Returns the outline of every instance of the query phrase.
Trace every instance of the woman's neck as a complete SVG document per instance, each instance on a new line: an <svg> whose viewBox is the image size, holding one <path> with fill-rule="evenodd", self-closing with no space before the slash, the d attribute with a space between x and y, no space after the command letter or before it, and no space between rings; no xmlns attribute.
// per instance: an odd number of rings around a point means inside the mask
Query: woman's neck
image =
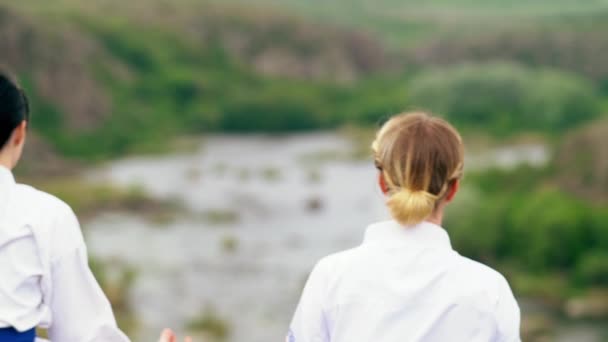
<svg viewBox="0 0 608 342"><path fill-rule="evenodd" d="M441 226L442 226L443 216L443 208L440 207L432 214L425 220L436 225Z"/></svg>

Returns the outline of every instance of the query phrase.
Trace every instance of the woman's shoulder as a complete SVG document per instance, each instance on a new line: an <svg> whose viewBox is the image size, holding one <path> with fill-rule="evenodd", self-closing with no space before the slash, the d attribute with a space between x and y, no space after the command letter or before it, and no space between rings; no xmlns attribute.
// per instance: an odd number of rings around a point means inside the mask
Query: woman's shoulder
<svg viewBox="0 0 608 342"><path fill-rule="evenodd" d="M311 274L311 278L315 281L320 281L324 283L328 291L339 286L341 284L343 284L343 280L358 272L357 269L360 268L362 260L366 259L362 256L365 252L364 249L361 246L357 247L330 254L320 259L316 264Z"/></svg>
<svg viewBox="0 0 608 342"><path fill-rule="evenodd" d="M363 249L361 246L356 247L344 250L330 254L320 259L315 267L323 269L327 271L335 271L346 268L351 264L362 257Z"/></svg>
<svg viewBox="0 0 608 342"><path fill-rule="evenodd" d="M461 256L459 262L461 268L457 269L455 273L459 273L462 281L462 287L457 285L452 288L462 288L461 298L481 311L490 312L494 315L499 331L507 336L518 336L521 314L519 306L507 279L501 273L486 265L468 258Z"/></svg>
<svg viewBox="0 0 608 342"><path fill-rule="evenodd" d="M468 258L456 253L457 256L455 266L457 269L458 273L466 277L470 280L476 280L481 281L485 283L499 283L506 282L505 277L499 272L491 267L480 262L472 259Z"/></svg>
<svg viewBox="0 0 608 342"><path fill-rule="evenodd" d="M480 262L458 255L452 274L454 274L454 283L460 281L468 294L478 294L488 299L494 304L504 298L512 299L513 295L510 285L505 276L496 270Z"/></svg>

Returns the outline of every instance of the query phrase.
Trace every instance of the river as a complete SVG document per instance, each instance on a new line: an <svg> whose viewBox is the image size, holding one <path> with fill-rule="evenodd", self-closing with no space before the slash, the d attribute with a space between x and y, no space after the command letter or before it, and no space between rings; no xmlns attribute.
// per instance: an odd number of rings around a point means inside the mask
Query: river
<svg viewBox="0 0 608 342"><path fill-rule="evenodd" d="M135 157L112 162L88 174L89 179L125 186L138 186L154 197L177 201L188 210L165 223L125 214L103 213L86 225L86 236L91 254L106 262L133 267L138 273L128 298L141 325L135 341L152 341L162 327L170 326L180 330L205 313L224 323L229 331L228 341L266 342L282 341L307 275L317 260L325 255L359 245L367 224L389 217L375 182L376 172L370 160L350 159L355 144L351 140L333 133L278 136L214 136L205 138L197 151L163 156ZM540 144L502 147L467 156L468 169L491 167L510 168L522 163L544 165L549 157L548 149ZM576 341L599 341L598 335L586 333ZM574 330L566 330L563 336L570 336Z"/></svg>

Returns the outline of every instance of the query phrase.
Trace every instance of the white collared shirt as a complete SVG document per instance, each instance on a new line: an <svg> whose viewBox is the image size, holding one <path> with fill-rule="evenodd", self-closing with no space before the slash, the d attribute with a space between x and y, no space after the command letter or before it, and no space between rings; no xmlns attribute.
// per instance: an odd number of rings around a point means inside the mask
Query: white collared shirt
<svg viewBox="0 0 608 342"><path fill-rule="evenodd" d="M363 244L359 247L326 257L316 265L307 282L287 336L287 342L461 342L519 341L520 311L517 303L505 278L491 268L461 256L452 249L447 232L439 226L427 222L411 227L403 227L392 220L371 225L367 230Z"/></svg>
<svg viewBox="0 0 608 342"><path fill-rule="evenodd" d="M125 342L129 339L118 329L109 303L95 279L88 265L86 248L77 219L70 207L58 199L31 187L15 183L14 177L8 169L0 167L0 327L13 327L21 332L37 326L48 329L50 341L63 342Z"/></svg>

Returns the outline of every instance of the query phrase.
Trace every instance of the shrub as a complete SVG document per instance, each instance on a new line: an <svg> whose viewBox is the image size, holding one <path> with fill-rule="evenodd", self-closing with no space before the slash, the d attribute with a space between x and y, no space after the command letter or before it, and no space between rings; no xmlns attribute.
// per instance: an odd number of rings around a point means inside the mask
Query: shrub
<svg viewBox="0 0 608 342"><path fill-rule="evenodd" d="M560 186L568 192L593 202L606 203L608 199L608 148L608 120L599 120L591 123L567 135L561 140L555 155L554 164Z"/></svg>
<svg viewBox="0 0 608 342"><path fill-rule="evenodd" d="M577 274L579 279L586 284L593 285L608 285L608 252L602 251L591 251L583 256L579 262L577 268Z"/></svg>
<svg viewBox="0 0 608 342"><path fill-rule="evenodd" d="M505 134L514 130L562 131L598 115L598 99L594 88L581 78L560 72L545 70L534 70L511 64L486 64L484 65L462 65L454 67L423 72L411 81L410 98L410 106L428 108L444 116L458 125L486 129L493 133Z"/></svg>
<svg viewBox="0 0 608 342"><path fill-rule="evenodd" d="M246 132L251 131L259 131L276 132L306 130L321 127L323 120L323 108L317 104L314 98L310 98L305 94L292 94L276 89L272 89L264 94L252 94L240 99L236 98L227 102L223 108L220 126L221 130Z"/></svg>
<svg viewBox="0 0 608 342"><path fill-rule="evenodd" d="M573 270L579 258L588 247L589 229L587 219L590 213L590 209L581 202L559 192L551 190L543 190L512 198L513 204L510 213L504 219L509 222L510 237L508 243L510 247L509 255L532 269L540 270L545 269L569 271Z"/></svg>

